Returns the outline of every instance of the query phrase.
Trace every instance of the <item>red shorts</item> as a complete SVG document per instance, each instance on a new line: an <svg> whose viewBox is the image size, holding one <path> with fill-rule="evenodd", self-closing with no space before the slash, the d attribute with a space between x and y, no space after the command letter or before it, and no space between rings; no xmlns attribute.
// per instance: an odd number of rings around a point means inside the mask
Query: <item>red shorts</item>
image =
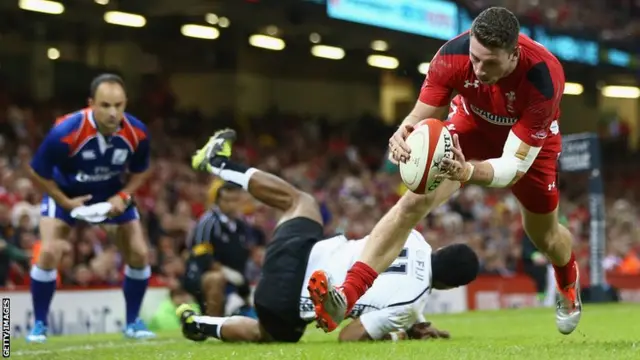
<svg viewBox="0 0 640 360"><path fill-rule="evenodd" d="M548 138L538 156L528 171L517 183L512 186L512 192L525 209L533 213L544 214L549 213L557 208L559 201L559 192L557 186L557 162L560 154L561 144L561 138L559 134ZM461 147L466 160L484 160L501 157L504 144L508 133L507 128L496 129L492 126L486 127L478 126L478 122L470 115L465 114L460 108L451 113L449 118L445 123L452 134L458 134Z"/></svg>

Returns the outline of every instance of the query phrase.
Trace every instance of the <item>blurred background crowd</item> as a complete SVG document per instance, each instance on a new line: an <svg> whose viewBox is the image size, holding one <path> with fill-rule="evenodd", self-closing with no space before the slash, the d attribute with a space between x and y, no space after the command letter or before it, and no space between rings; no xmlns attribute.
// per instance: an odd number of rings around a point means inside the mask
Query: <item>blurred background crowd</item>
<svg viewBox="0 0 640 360"><path fill-rule="evenodd" d="M616 0L612 1L592 0L585 1L575 0L462 0L473 11L480 11L489 6L503 6L510 9L524 20L530 23L543 25L551 29L576 33L583 32L588 32L602 39L612 41L632 41L640 36L640 25L637 20L640 15L640 0Z"/></svg>
<svg viewBox="0 0 640 360"><path fill-rule="evenodd" d="M393 205L405 190L395 167L386 161L386 145L395 125L405 115L401 109L390 120L375 112L361 111L338 119L322 113L293 111L274 100L259 114L241 115L231 107L205 112L195 106L184 106L186 95L169 80L171 73L166 65L163 71L135 83L140 90L128 109L148 125L152 140L154 175L135 196L152 250L153 281L177 289L187 253L185 242L197 219L205 210L215 205L215 196L219 181L191 171L188 158L216 129L229 126L239 129L240 137L234 148L234 157L247 164L276 174L315 196L321 206L328 234L340 232L354 239L365 237L383 213ZM85 106L85 95L74 90L54 94L46 100L16 85L10 71L4 71L0 83L0 287L12 288L29 284L29 267L37 255L41 192L29 178L28 171L32 154L57 117ZM528 241L522 229L517 203L509 191L468 186L459 191L453 199L438 209L420 224L419 229L435 248L454 242L467 242L481 255L483 273L511 276L523 270L523 244ZM600 134L605 167L607 222L606 271L628 274L640 274L640 231L636 225L640 219L639 155L634 146L638 139L633 123L636 119L610 106L598 110L591 130ZM492 0L464 0L463 4L473 14L490 5L504 5L517 12L524 21L563 31L596 33L599 39L632 43L638 36L639 0L604 1ZM122 261L107 233L97 226L82 225L72 233L69 250L60 264L60 285L65 286L114 285L121 282ZM590 226L586 175L561 173L557 186L561 189L561 217L575 235L574 244L583 270L588 271ZM245 275L255 282L260 273L264 250L278 217L276 212L256 202L247 195L235 207L235 215L252 226L251 255ZM586 120L569 115L561 120L561 124ZM585 90L586 102L597 97L593 90ZM423 75L412 74L413 85L419 84ZM595 84L596 75L589 75L584 83ZM415 100L415 91L407 100L410 106ZM236 107L247 106L241 96ZM48 59L58 59L48 51ZM369 31L362 25L361 34ZM564 111L575 115L575 110Z"/></svg>
<svg viewBox="0 0 640 360"><path fill-rule="evenodd" d="M328 234L340 232L355 240L366 236L384 212L394 204L405 189L394 166L386 162L385 145L393 129L372 116L362 116L346 125L334 126L318 120L274 111L254 120L250 131L241 132L233 156L243 162L278 175L315 196L321 205ZM216 190L220 182L192 171L189 165L189 156L216 127L232 124L232 118L206 119L194 114L171 111L149 123L152 135L154 172L149 181L136 195L148 239L152 246L151 261L155 280L173 287L178 286L177 280L184 272L185 242L196 220L207 208L214 206ZM3 126L3 155L0 159L0 229L2 237L0 248L1 283L5 286L23 285L29 282L28 271L38 239L37 225L40 214L40 193L27 175L33 147L51 125L51 120L65 111L56 108L48 111L34 104L18 105L11 103L0 106L0 121ZM418 228L435 248L454 242L468 242L482 256L482 272L509 276L522 270L522 241L528 241L522 230L517 202L509 191L469 186L461 190L455 197L424 220ZM640 218L637 205L640 188L631 172L621 173L614 166L607 174L607 270L640 275L640 230L635 226ZM60 269L62 285L104 285L120 283L122 263L114 245L100 227L84 225L72 233L70 251L64 256ZM575 236L575 244L582 266L588 267L589 217L585 175L561 175L562 221L569 226ZM258 203L247 194L237 205L237 215L256 229L254 243L267 243L279 215L276 211ZM637 157L628 150L624 137L604 138L606 158ZM256 245L247 268L248 279L257 280L264 249Z"/></svg>

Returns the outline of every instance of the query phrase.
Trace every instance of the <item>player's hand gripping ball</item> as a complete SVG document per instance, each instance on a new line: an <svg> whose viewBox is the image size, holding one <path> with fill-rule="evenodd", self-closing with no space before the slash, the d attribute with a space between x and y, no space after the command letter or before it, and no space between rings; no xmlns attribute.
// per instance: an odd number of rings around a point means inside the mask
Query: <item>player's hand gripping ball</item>
<svg viewBox="0 0 640 360"><path fill-rule="evenodd" d="M406 144L411 148L411 154L409 160L405 163L399 162L399 168L401 177L405 185L414 193L423 194L435 190L443 180L438 175L442 173L441 163L444 158L453 159L454 155L452 150L453 146L453 141L452 136L441 120L435 119L426 119L416 124L413 130L406 140Z"/></svg>

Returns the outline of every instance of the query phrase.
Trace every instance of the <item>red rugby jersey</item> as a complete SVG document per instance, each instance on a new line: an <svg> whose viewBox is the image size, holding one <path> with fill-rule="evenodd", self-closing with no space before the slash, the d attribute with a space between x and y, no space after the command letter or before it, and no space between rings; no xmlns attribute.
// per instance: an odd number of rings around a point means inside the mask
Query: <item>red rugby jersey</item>
<svg viewBox="0 0 640 360"><path fill-rule="evenodd" d="M533 147L543 147L555 151L559 151L560 144L558 122L560 111L560 103L564 90L565 78L562 65L554 55L540 44L525 35L519 35L520 58L515 70L506 77L491 85L484 85L476 78L469 55L470 33L465 32L442 46L431 62L429 70L420 93L420 101L428 105L439 107L448 105L453 91L458 94L454 100L454 105L461 107L478 126L494 142L505 142L511 128L520 140Z"/></svg>

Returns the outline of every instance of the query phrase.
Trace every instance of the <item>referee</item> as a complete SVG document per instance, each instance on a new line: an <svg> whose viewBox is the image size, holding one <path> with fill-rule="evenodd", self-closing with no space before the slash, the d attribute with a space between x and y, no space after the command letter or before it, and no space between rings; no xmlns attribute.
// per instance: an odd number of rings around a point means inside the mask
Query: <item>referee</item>
<svg viewBox="0 0 640 360"><path fill-rule="evenodd" d="M234 291L246 301L243 310L251 312L249 299L250 291L249 285L245 275L245 270L252 251L257 244L252 227L238 217L241 204L242 188L232 183L224 183L217 191L215 203L213 207L202 215L189 237L187 243L190 253L183 282L183 288L193 295L199 304L202 313L211 316L224 316L226 296Z"/></svg>

